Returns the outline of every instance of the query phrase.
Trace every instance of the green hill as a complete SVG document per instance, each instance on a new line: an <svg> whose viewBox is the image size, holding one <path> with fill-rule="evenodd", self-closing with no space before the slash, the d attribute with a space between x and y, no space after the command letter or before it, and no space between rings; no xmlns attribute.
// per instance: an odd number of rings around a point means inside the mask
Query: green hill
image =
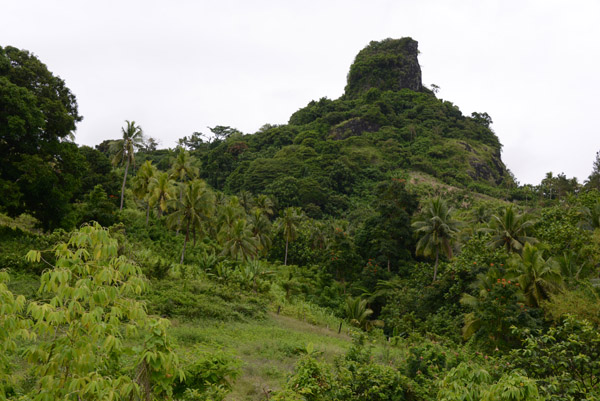
<svg viewBox="0 0 600 401"><path fill-rule="evenodd" d="M504 195L497 187L513 185L513 180L501 159L501 143L490 128L491 118L485 113L474 113L469 118L450 102L439 99L421 83L421 73L417 58L417 42L409 38L396 40L388 39L380 42L372 42L358 54L350 70L344 95L335 100L324 98L310 103L293 114L286 125L266 125L253 135L245 135L231 129L214 142L199 144L193 153L202 159L202 174L212 186L230 193L245 191L268 194L276 198L280 207L301 206L314 217L344 214L355 199L368 200L376 183L406 171L420 171L433 176L447 184L497 196Z"/></svg>

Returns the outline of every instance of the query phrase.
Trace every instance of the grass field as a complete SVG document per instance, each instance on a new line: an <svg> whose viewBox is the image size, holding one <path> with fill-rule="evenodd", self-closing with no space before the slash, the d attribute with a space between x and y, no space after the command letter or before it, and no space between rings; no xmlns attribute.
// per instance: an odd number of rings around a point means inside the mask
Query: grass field
<svg viewBox="0 0 600 401"><path fill-rule="evenodd" d="M234 384L232 393L228 395L227 400L255 400L264 399L269 391L280 389L291 372L298 357L304 353L308 344L312 343L315 350L322 353L322 358L332 362L335 357L343 355L351 344L351 338L344 329L340 335L337 330L315 325L290 317L269 313L265 319L259 321L226 323L217 321L173 322L171 333L181 347L180 353L185 353L185 348L204 347L213 349L218 348L231 354L241 361L241 374Z"/></svg>

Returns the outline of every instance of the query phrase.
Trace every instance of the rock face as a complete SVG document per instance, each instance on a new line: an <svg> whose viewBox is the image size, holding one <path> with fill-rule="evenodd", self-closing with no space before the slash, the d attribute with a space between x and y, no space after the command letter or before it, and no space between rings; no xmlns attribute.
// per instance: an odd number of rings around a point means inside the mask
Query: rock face
<svg viewBox="0 0 600 401"><path fill-rule="evenodd" d="M388 90L398 91L405 88L418 92L423 90L420 67L418 61L418 42L409 37L400 39L386 39L379 42L373 41L366 47L358 53L350 69L347 79L347 85L345 89L345 96L351 99L356 97L372 88L377 88L383 91Z"/></svg>

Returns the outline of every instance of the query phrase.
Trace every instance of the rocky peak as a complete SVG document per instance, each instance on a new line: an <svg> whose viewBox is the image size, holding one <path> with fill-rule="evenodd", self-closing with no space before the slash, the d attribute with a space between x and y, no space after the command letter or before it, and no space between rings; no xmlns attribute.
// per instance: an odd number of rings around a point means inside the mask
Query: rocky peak
<svg viewBox="0 0 600 401"><path fill-rule="evenodd" d="M349 98L355 98L373 88L397 91L405 88L415 91L422 91L421 71L418 61L418 42L408 37L400 39L386 39L380 42L374 41L358 53L350 69L347 79L347 85L345 89L345 95Z"/></svg>

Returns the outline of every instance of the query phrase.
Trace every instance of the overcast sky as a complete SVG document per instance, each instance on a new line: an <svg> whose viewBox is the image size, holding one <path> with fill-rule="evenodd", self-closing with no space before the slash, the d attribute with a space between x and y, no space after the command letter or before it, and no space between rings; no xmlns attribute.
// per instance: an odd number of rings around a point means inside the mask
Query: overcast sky
<svg viewBox="0 0 600 401"><path fill-rule="evenodd" d="M590 174L596 151L600 150L600 103L600 1L515 0L429 1L425 0L315 1L241 1L167 1L1 0L0 46L10 45L34 52L54 74L61 76L77 98L83 121L77 126L76 143L94 145L105 139L117 139L125 119L134 120L163 147L174 147L177 139L197 131L208 133L207 126L228 125L250 134L266 123L284 124L291 114L314 99L325 97L336 99L343 93L348 69L356 54L372 40L409 36L418 41L424 85L437 84L441 89L437 96L455 103L466 116L475 111L488 113L494 119L493 128L503 144L503 160L521 183L538 184L548 170L583 180Z"/></svg>

